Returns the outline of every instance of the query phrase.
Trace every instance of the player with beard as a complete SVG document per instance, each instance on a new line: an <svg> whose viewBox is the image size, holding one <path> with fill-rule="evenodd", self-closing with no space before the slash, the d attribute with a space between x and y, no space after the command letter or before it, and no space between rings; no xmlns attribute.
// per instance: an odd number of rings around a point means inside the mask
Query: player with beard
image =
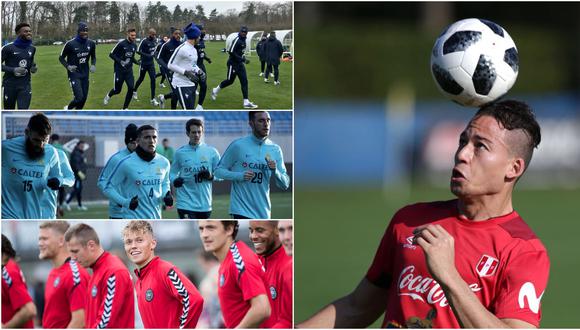
<svg viewBox="0 0 580 330"><path fill-rule="evenodd" d="M98 179L97 184L98 188L105 194L104 189L105 191L106 184L112 172L120 161L121 160L132 153L137 148L137 125L130 123L125 130L125 141L126 148L119 151L110 157L102 171ZM109 199L109 219L122 219L124 210L122 206Z"/></svg>
<svg viewBox="0 0 580 330"><path fill-rule="evenodd" d="M137 131L137 147L133 153L120 160L107 181L105 185L104 193L108 198L124 208L123 217L135 219L161 219L161 203L167 206L173 206L173 197L170 190L170 182L169 178L170 164L168 160L155 152L157 141L157 131L152 125L142 125Z"/></svg>
<svg viewBox="0 0 580 330"><path fill-rule="evenodd" d="M1 316L2 328L34 328L34 322L33 320L37 313L37 309L28 291L26 282L19 266L14 259L16 258L16 253L9 239L2 233L1 238L2 287L1 294Z"/></svg>
<svg viewBox="0 0 580 330"><path fill-rule="evenodd" d="M133 63L138 64L140 63L135 60L135 54L137 51L137 46L135 45L136 35L136 31L133 27L127 30L126 39L123 40L117 43L108 56L114 61L114 88L110 90L103 100L105 106L108 104L112 96L120 93L123 85L125 82L127 86L127 92L123 106L123 109L128 109L133 94L134 86Z"/></svg>
<svg viewBox="0 0 580 330"><path fill-rule="evenodd" d="M211 98L216 101L217 95L222 88L225 88L233 84L236 78L239 77L243 98L243 107L249 109L254 109L259 107L249 100L248 82L245 65L249 63L249 60L245 58L244 51L246 47L246 39L248 31L248 27L242 26L237 37L232 42L227 51L229 55L229 58L227 62L227 78L220 83L217 87L213 88Z"/></svg>
<svg viewBox="0 0 580 330"><path fill-rule="evenodd" d="M45 302L42 323L42 328L84 328L85 322L85 311L87 296L87 287L90 276L87 271L71 258L66 246L64 236L70 225L65 221L51 221L40 223L39 228L38 244L39 250L39 260L51 260L52 268L46 281L45 292Z"/></svg>
<svg viewBox="0 0 580 330"><path fill-rule="evenodd" d="M124 248L128 258L138 267L135 271L137 278L135 285L139 311L145 328L171 329L176 328L195 328L202 311L204 301L194 284L174 265L154 255L157 244L150 222L141 220L129 221L122 233Z"/></svg>
<svg viewBox="0 0 580 330"><path fill-rule="evenodd" d="M137 90L143 81L148 72L150 80L151 98L150 103L155 106L159 105L158 101L155 98L156 76L154 59L157 46L156 30L152 28L148 32L148 37L141 40L138 47L137 53L141 56L139 70L140 74L135 86L133 97L136 101L138 98Z"/></svg>
<svg viewBox="0 0 580 330"><path fill-rule="evenodd" d="M64 46L59 58L60 63L66 68L70 85L73 92L74 98L64 109L66 110L75 109L83 109L88 96L89 86L89 72L94 73L96 70L96 43L92 40L88 39L88 25L83 22L78 23L77 35L75 38L68 41ZM91 63L89 68L89 58Z"/></svg>
<svg viewBox="0 0 580 330"><path fill-rule="evenodd" d="M206 61L210 64L212 63L211 59L207 55L205 51L205 43L204 38L206 34L205 27L201 24L195 25L201 32L201 34L197 44L195 45L196 51L197 49L198 55L197 66L207 75L206 65L205 67L204 61ZM198 106L203 110L203 105L207 92L207 79L199 82L199 93Z"/></svg>
<svg viewBox="0 0 580 330"><path fill-rule="evenodd" d="M218 296L226 328L257 328L263 325L270 315L271 309L266 292L264 271L257 256L253 252L245 243L236 240L237 233L239 228L238 221L217 221L199 220L198 227L203 246L206 252L212 252L220 262L218 286Z"/></svg>
<svg viewBox="0 0 580 330"><path fill-rule="evenodd" d="M167 42L162 45L157 55L157 61L160 67L164 69L172 92L167 94L160 94L158 97L162 108L166 107L165 106L165 101L167 98L171 98L171 109L176 109L178 101L177 93L172 84L173 72L168 68L168 64L174 52L181 44L181 29L172 28L171 35L171 39Z"/></svg>
<svg viewBox="0 0 580 330"><path fill-rule="evenodd" d="M31 86L31 73L37 73L37 67L34 58L36 49L32 44L32 31L28 23L20 23L15 28L15 32L18 36L14 42L3 46L1 50L2 72L5 72L3 78L2 87L3 93L4 109L15 109L18 103L18 109L28 109L30 105L32 93Z"/></svg>
<svg viewBox="0 0 580 330"><path fill-rule="evenodd" d="M43 201L49 189L57 191L61 185L62 173L60 169L59 157L55 148L48 144L52 128L48 119L43 113L37 113L31 117L25 130L25 135L2 141L2 219L46 219L55 218L55 212L44 207Z"/></svg>
<svg viewBox="0 0 580 330"><path fill-rule="evenodd" d="M279 237L278 225L278 221L249 221L249 229L250 239L254 245L254 248L265 270L267 288L269 293L270 304L272 308L271 316L261 326L265 328L284 328L288 329L292 328L293 285L292 262L292 258L287 255Z"/></svg>
<svg viewBox="0 0 580 330"><path fill-rule="evenodd" d="M215 172L216 177L232 181L230 208L230 213L234 219L267 219L271 218L270 179L274 178L277 186L282 189L289 189L290 180L285 167L281 148L269 139L270 126L271 120L267 111L249 111L249 124L252 129L252 134L232 142L225 151Z"/></svg>
<svg viewBox="0 0 580 330"><path fill-rule="evenodd" d="M65 239L69 253L77 263L86 268L90 267L93 271L88 284L88 297L85 312L85 328L104 328L131 329L135 327L134 289L129 270L119 258L103 249L96 231L90 226L83 223L79 223L69 228L65 234Z"/></svg>

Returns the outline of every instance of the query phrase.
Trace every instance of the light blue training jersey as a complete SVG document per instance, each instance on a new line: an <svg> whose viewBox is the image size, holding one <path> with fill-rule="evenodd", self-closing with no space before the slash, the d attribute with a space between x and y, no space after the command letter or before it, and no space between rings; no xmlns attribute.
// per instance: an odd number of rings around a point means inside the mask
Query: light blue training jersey
<svg viewBox="0 0 580 330"><path fill-rule="evenodd" d="M50 145L44 147L44 156L35 160L30 159L26 153L25 136L22 136L2 141L2 207L1 214L3 219L48 219L55 218L56 214L48 209L43 201L47 196L50 189L47 185L48 178L57 178L61 181L62 175L60 168L59 158L55 148Z"/></svg>
<svg viewBox="0 0 580 330"><path fill-rule="evenodd" d="M226 150L218 165L215 174L218 178L232 181L230 205L230 214L236 214L255 219L269 219L271 215L271 203L269 195L270 187L270 178L274 176L276 185L282 189L288 189L290 182L284 163L282 151L280 147L267 138L262 141L252 134L233 141ZM244 181L244 172L249 170L255 173L252 179L248 181ZM276 170L271 170L268 166L266 159L276 160Z"/></svg>
<svg viewBox="0 0 580 330"><path fill-rule="evenodd" d="M122 159L131 154L131 153L126 147L111 156L105 165L98 179L97 184L98 188L105 194L105 188L108 180L111 174L117 165ZM109 199L109 216L112 218L123 218L125 209L123 209L120 205L116 203L111 199Z"/></svg>
<svg viewBox="0 0 580 330"><path fill-rule="evenodd" d="M185 180L183 186L175 189L177 201L176 205L178 209L198 212L208 212L212 210L212 180L202 180L197 174L204 168L213 174L217 166L220 159L219 152L215 148L204 143L201 143L195 147L188 144L181 147L175 152L174 160L171 166L170 177L172 183L178 176Z"/></svg>
<svg viewBox="0 0 580 330"><path fill-rule="evenodd" d="M105 186L104 193L110 200L120 205L124 208L123 217L130 219L161 219L161 209L160 204L163 203L163 198L170 189L169 173L170 169L169 161L164 157L156 153L154 159L148 162L141 159L137 153L134 152L129 155L121 159L110 175ZM135 210L130 210L129 205L130 201L134 196L138 196L139 204Z"/></svg>
<svg viewBox="0 0 580 330"><path fill-rule="evenodd" d="M63 150L56 148L55 149L57 152L59 160L59 164L62 175L59 179L61 186L73 187L75 181L75 177L66 154ZM47 198L43 201L46 203L44 207L54 214L56 214L57 209L58 205L58 190L53 190L49 188L47 190Z"/></svg>

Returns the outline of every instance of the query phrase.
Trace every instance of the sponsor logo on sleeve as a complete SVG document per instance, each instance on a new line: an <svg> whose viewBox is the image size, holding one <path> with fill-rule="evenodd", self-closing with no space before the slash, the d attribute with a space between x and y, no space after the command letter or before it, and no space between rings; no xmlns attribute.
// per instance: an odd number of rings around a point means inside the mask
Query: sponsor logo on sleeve
<svg viewBox="0 0 580 330"><path fill-rule="evenodd" d="M533 313L538 314L540 306L540 302L544 292L542 292L538 297L536 294L536 290L534 284L530 282L527 282L522 285L519 292L518 303L521 309L526 309L526 299L528 307Z"/></svg>

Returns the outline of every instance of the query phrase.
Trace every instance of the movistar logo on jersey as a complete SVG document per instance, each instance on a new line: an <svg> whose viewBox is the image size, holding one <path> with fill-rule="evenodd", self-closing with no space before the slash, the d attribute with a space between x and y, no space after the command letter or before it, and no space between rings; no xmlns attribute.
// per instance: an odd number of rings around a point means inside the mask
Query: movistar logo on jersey
<svg viewBox="0 0 580 330"><path fill-rule="evenodd" d="M37 178L42 178L43 176L43 172L36 171L32 170L22 169L15 168L11 168L11 170L10 170L12 174L17 174L22 177Z"/></svg>
<svg viewBox="0 0 580 330"><path fill-rule="evenodd" d="M268 164L249 162L243 162L242 165L245 169L246 167L249 168L259 170L265 170L268 168Z"/></svg>
<svg viewBox="0 0 580 330"><path fill-rule="evenodd" d="M150 186L161 185L161 179L157 178L155 179L150 179L136 180L135 183L137 185Z"/></svg>

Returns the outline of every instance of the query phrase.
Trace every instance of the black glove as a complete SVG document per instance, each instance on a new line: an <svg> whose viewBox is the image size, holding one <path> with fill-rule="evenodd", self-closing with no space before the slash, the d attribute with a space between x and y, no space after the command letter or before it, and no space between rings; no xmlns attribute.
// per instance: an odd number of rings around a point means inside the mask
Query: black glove
<svg viewBox="0 0 580 330"><path fill-rule="evenodd" d="M181 177L177 177L179 178L175 179L173 183L175 188L179 188L183 186L185 180Z"/></svg>
<svg viewBox="0 0 580 330"><path fill-rule="evenodd" d="M244 58L244 62L245 64L249 64L250 62L250 60L246 58Z"/></svg>
<svg viewBox="0 0 580 330"><path fill-rule="evenodd" d="M173 206L174 201L173 200L173 196L172 196L170 191L168 191L163 200L165 204L165 205L170 207Z"/></svg>
<svg viewBox="0 0 580 330"><path fill-rule="evenodd" d="M205 56L205 60L210 64L212 63L212 61L209 57Z"/></svg>
<svg viewBox="0 0 580 330"><path fill-rule="evenodd" d="M35 63L31 66L30 71L30 72L34 74L35 73L39 70L38 69Z"/></svg>
<svg viewBox="0 0 580 330"><path fill-rule="evenodd" d="M188 70L190 71L185 71L184 75L191 81L196 84L199 82L200 78L198 75L193 72L194 71Z"/></svg>
<svg viewBox="0 0 580 330"><path fill-rule="evenodd" d="M212 176L210 172L205 167L201 167L203 168L199 171L198 176L202 179L207 180L211 180L212 178Z"/></svg>
<svg viewBox="0 0 580 330"><path fill-rule="evenodd" d="M60 182L58 178L51 178L47 180L47 186L53 190L58 190L60 186Z"/></svg>
<svg viewBox="0 0 580 330"><path fill-rule="evenodd" d="M13 72L16 77L20 77L25 76L28 72L28 70L26 68L22 67L16 67Z"/></svg>
<svg viewBox="0 0 580 330"><path fill-rule="evenodd" d="M138 207L139 201L138 202L138 197L137 195L133 197L130 202L129 207L130 210L134 210Z"/></svg>

